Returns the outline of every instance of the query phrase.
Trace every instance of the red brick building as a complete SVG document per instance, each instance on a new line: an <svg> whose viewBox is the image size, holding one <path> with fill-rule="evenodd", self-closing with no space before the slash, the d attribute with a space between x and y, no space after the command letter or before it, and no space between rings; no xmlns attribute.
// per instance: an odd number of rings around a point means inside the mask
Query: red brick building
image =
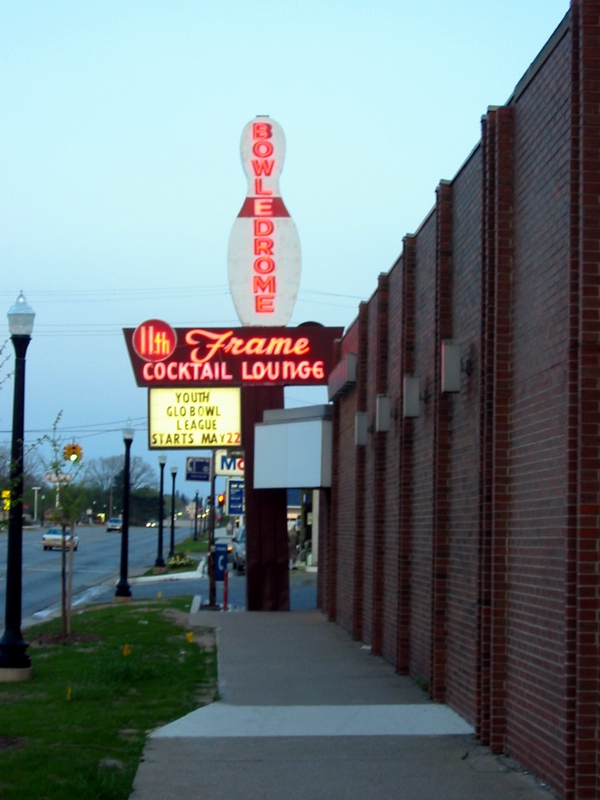
<svg viewBox="0 0 600 800"><path fill-rule="evenodd" d="M416 233L405 237L400 257L380 282L339 345L339 365L330 386L333 402L333 481L327 534L320 537L320 602L327 614L404 672L424 682L434 700L447 703L475 725L478 737L496 752L509 752L565 798L599 798L600 622L600 0L573 0L570 10L504 106L490 108L482 121L482 138L454 179L439 183L435 207ZM459 391L447 391L452 355L459 353Z"/></svg>

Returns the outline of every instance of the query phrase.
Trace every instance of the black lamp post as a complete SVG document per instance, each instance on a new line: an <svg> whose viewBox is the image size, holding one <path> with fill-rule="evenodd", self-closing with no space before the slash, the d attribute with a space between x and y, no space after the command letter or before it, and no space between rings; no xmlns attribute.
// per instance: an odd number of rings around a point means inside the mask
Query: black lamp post
<svg viewBox="0 0 600 800"><path fill-rule="evenodd" d="M170 543L169 558L175 555L175 536L174 532L175 522L175 483L177 472L177 466L174 465L171 467L172 483L171 522L170 537Z"/></svg>
<svg viewBox="0 0 600 800"><path fill-rule="evenodd" d="M123 476L123 506L121 542L120 579L116 587L115 598L131 598L131 592L127 577L128 569L128 546L129 524L130 486L130 450L134 435L133 429L128 422L127 426L123 431L123 438L125 445L125 460Z"/></svg>
<svg viewBox="0 0 600 800"><path fill-rule="evenodd" d="M160 470L159 501L158 528L158 551L155 563L155 568L165 568L165 562L163 556L163 535L164 513L164 470L166 462L166 456L161 454L158 459Z"/></svg>
<svg viewBox="0 0 600 800"><path fill-rule="evenodd" d="M6 576L5 629L0 644L0 681L28 680L32 677L31 661L26 651L28 645L23 639L21 630L22 594L22 543L23 521L22 517L23 495L24 419L25 384L25 356L31 337L35 315L21 291L16 302L8 312L9 329L15 352L13 415L10 474L10 501Z"/></svg>
<svg viewBox="0 0 600 800"><path fill-rule="evenodd" d="M195 501L194 524L194 531L193 540L198 542L198 516L199 498L199 494L200 493L196 492L195 497Z"/></svg>

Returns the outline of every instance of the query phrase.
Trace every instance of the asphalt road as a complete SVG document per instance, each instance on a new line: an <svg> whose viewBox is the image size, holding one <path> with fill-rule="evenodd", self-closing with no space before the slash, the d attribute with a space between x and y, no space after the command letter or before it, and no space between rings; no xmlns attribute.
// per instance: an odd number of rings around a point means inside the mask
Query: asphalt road
<svg viewBox="0 0 600 800"><path fill-rule="evenodd" d="M121 532L107 532L104 526L82 526L77 528L79 539L78 551L74 553L73 586L73 599L85 592L91 597L113 589L119 575ZM61 550L44 551L41 544L42 528L25 528L23 536L23 565L22 618L25 626L34 613L44 611L60 603L61 577ZM157 556L157 528L131 527L129 539L129 575L136 575L152 566ZM3 532L0 536L0 632L4 628L7 534ZM175 529L175 541L185 539L190 533L189 524ZM164 531L164 545L163 554L166 559L169 546L170 530L167 526Z"/></svg>
<svg viewBox="0 0 600 800"><path fill-rule="evenodd" d="M132 584L132 596L136 599L147 599L156 597L159 590L163 597L182 596L199 596L204 604L209 598L209 580L205 577L199 579L195 578L174 581L160 580L149 582L145 580ZM290 575L290 607L292 611L311 610L316 609L316 593L317 573L307 573L302 570L291 570ZM228 609L237 611L246 609L246 577L245 573L238 575L229 564L228 603ZM224 586L223 582L217 582L216 591L216 601L220 606L223 602ZM108 589L104 593L93 599L98 602L109 601L114 589L110 593Z"/></svg>
<svg viewBox="0 0 600 800"><path fill-rule="evenodd" d="M121 535L117 532L107 532L103 526L77 527L79 539L78 551L74 555L73 588L73 602L78 604L86 602L109 602L114 595L115 585L119 577ZM60 550L44 551L41 543L42 527L24 529L23 549L22 628L42 620L47 613L60 609L61 555ZM204 603L208 598L209 588L207 577L182 581L132 582L131 588L134 599L155 598L159 590L163 596L200 595ZM157 553L157 529L134 527L130 529L129 556L129 578L140 575L154 565ZM290 571L290 597L292 610L314 609L316 605L316 574L308 574L302 571ZM229 584L229 606L237 610L244 610L246 602L246 585L245 574L237 575L230 565ZM0 637L4 627L7 534L0 535ZM180 541L188 537L191 532L187 524L175 529L175 540ZM167 556L171 529L165 527L163 557ZM217 603L223 603L223 583L217 583Z"/></svg>

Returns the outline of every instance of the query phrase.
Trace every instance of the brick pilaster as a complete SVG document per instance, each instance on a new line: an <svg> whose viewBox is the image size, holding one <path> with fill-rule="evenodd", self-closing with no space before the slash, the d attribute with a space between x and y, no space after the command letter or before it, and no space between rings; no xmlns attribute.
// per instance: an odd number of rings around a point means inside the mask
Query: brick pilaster
<svg viewBox="0 0 600 800"><path fill-rule="evenodd" d="M490 681L490 746L493 752L500 753L505 750L506 716L507 622L507 561L509 528L510 476L510 418L512 395L512 281L514 254L514 120L513 107L501 107L496 110L495 245L495 281L493 435L491 578L491 610Z"/></svg>
<svg viewBox="0 0 600 800"><path fill-rule="evenodd" d="M338 516L339 511L340 449L340 402L338 398L333 404L332 415L332 482L330 500L329 523L328 528L325 565L324 609L329 621L335 621L337 617L337 574L338 566L337 562L339 521ZM338 340L334 345L334 364L339 363L341 356L341 344Z"/></svg>
<svg viewBox="0 0 600 800"><path fill-rule="evenodd" d="M491 540L492 536L491 505L493 454L492 444L494 383L495 285L495 201L496 113L491 109L482 120L482 254L480 372L480 401L479 523L479 560L477 669L478 673L478 686L476 732L482 743L489 744L490 730L490 657L491 635Z"/></svg>
<svg viewBox="0 0 600 800"><path fill-rule="evenodd" d="M436 282L435 343L433 465L433 513L431 649L430 694L432 699L439 702L445 702L446 684L447 614L449 540L449 495L448 482L450 471L450 428L451 396L441 393L441 345L443 340L452 338L452 185L444 180L437 189L436 215Z"/></svg>
<svg viewBox="0 0 600 800"><path fill-rule="evenodd" d="M287 502L285 489L254 490L254 425L262 420L265 409L284 408L283 386L266 387L244 386L241 391L242 427L242 440L246 457L245 483L247 552L246 585L247 607L249 611L276 611L289 610L289 550L287 534Z"/></svg>
<svg viewBox="0 0 600 800"><path fill-rule="evenodd" d="M480 395L480 468L478 658L479 674L476 731L482 742L498 753L504 751L506 730L507 608L507 566L510 489L510 417L512 397L512 281L514 254L514 124L512 107L489 108L482 124L483 159L481 352Z"/></svg>
<svg viewBox="0 0 600 800"><path fill-rule="evenodd" d="M363 626L363 602L364 586L365 514L366 460L366 446L356 446L355 492L354 496L355 514L354 574L353 609L353 637L358 640L362 640ZM357 403L356 410L360 412L367 412L367 369L368 337L368 305L362 301L359 306L358 324L357 382L356 391Z"/></svg>
<svg viewBox="0 0 600 800"><path fill-rule="evenodd" d="M407 674L409 670L411 623L411 547L413 468L413 418L402 418L403 399L403 376L414 374L415 322L415 297L416 237L406 236L403 242L402 269L402 290L401 350L399 418L400 422L399 431L400 444L399 451L399 531L397 609L396 670L401 674Z"/></svg>
<svg viewBox="0 0 600 800"><path fill-rule="evenodd" d="M386 456L387 432L374 432L374 492L375 498L373 528L373 543L372 636L372 655L380 656L382 652L384 579L386 554L385 549L385 527L386 511L385 506ZM388 328L389 276L381 273L378 280L377 303L377 340L376 363L376 394L387 394Z"/></svg>
<svg viewBox="0 0 600 800"><path fill-rule="evenodd" d="M579 415L578 401L579 369L578 355L579 323L579 184L580 146L579 135L580 121L579 96L580 92L579 69L579 4L572 4L571 11L571 151L570 196L569 291L569 335L567 449L568 466L567 487L567 529L565 579L565 751L564 781L563 788L565 800L575 800L576 778L577 670L577 549L578 463L579 452L578 441Z"/></svg>

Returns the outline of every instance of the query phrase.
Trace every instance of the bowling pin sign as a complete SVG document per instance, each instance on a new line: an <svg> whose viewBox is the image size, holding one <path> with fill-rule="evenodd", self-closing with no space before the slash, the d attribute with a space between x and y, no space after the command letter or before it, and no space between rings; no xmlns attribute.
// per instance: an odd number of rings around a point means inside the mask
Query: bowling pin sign
<svg viewBox="0 0 600 800"><path fill-rule="evenodd" d="M301 268L301 252L297 229L282 200L278 183L285 154L285 138L281 126L268 116L258 116L245 125L241 139L241 159L248 181L247 195L230 234L228 250L228 273L230 289L238 316L243 325L268 326L285 326L291 317L299 288Z"/></svg>

